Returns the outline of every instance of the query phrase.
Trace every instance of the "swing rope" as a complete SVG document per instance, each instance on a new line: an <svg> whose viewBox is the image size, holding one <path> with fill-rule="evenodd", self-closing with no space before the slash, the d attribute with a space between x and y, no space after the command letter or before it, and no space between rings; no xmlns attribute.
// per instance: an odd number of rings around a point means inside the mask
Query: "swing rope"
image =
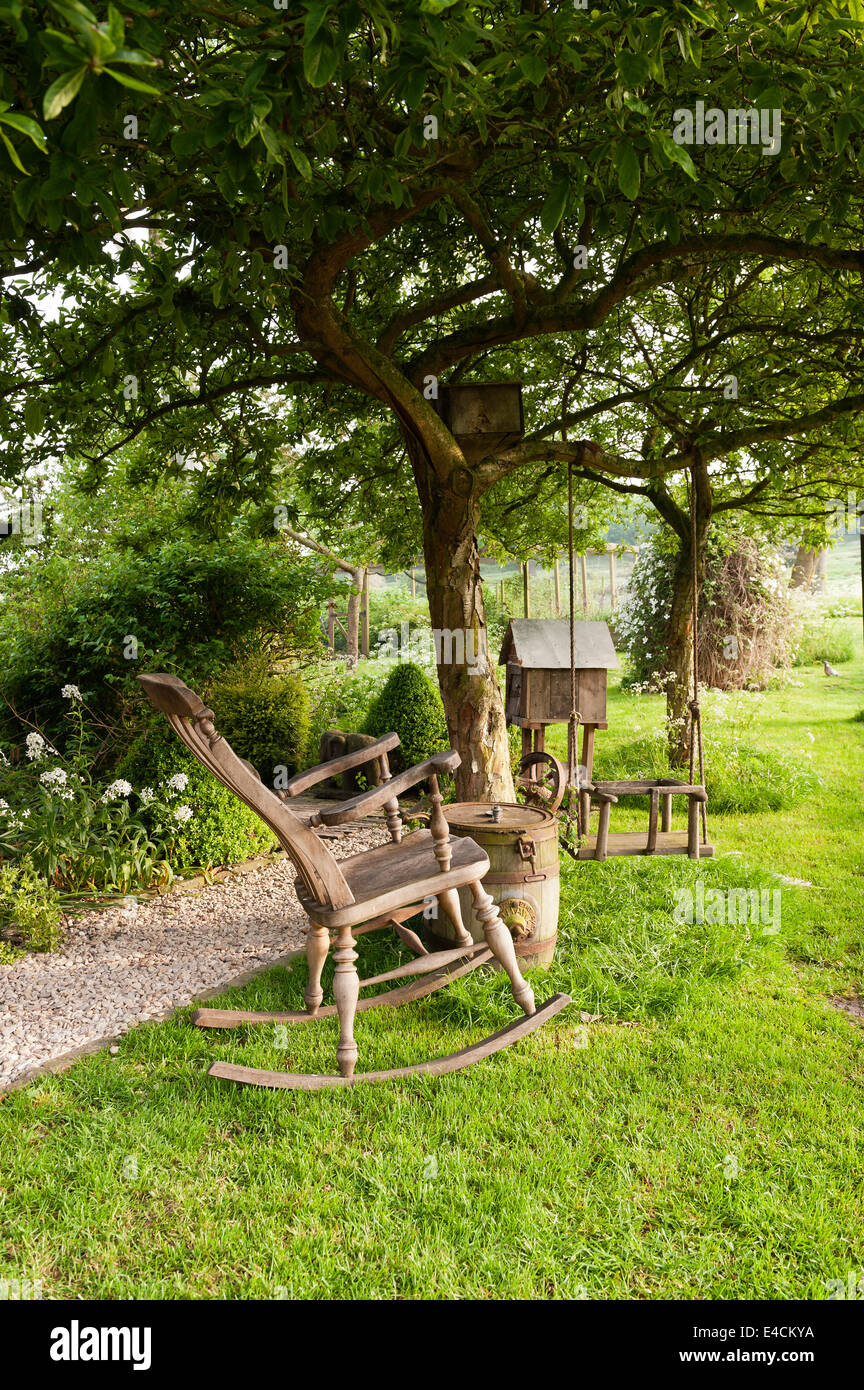
<svg viewBox="0 0 864 1390"><path fill-rule="evenodd" d="M690 512L691 534L693 682L693 693L688 705L690 716L689 760L689 781L693 786L696 762L698 753L699 785L705 787L701 712L698 696L698 602L699 598L698 577L696 481L695 464L691 469L690 488ZM707 842L707 814L704 800L700 805L700 813L703 844Z"/></svg>
<svg viewBox="0 0 864 1390"><path fill-rule="evenodd" d="M577 836L581 840L583 832L582 800L580 783L578 757L578 731L581 717L577 705L577 678L575 660L574 596L575 592L574 575L574 518L573 495L573 465L571 460L568 465L568 531L570 655L571 705L568 722L568 787L577 791Z"/></svg>

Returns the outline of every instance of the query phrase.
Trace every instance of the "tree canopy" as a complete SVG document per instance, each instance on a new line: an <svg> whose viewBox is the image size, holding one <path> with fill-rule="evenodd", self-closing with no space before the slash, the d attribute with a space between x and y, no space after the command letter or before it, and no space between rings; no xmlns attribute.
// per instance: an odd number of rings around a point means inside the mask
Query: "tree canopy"
<svg viewBox="0 0 864 1390"><path fill-rule="evenodd" d="M50 449L87 459L96 478L111 453L143 437L153 470L201 468L212 490L261 498L287 445L317 448L332 471L319 485L353 490L352 441L360 418L368 460L371 432L379 431L383 464L393 458L396 427L419 501L433 626L484 627L476 538L485 496L520 469L572 464L585 479L663 492L663 479L731 457L804 434L799 419L757 384L748 413L681 411L689 311L680 287L712 273L725 278L732 304L695 313L691 365L716 370L719 335L742 298L785 326L827 294L837 306L836 331L847 332L862 268L860 201L864 99L860 3L646 3L617 0L600 10L532 3L306 4L119 4L101 19L76 0L0 6L3 63L0 240L4 247L0 398L7 477L17 477ZM439 670L451 737L463 753L460 794L498 797L510 788L500 697L490 672ZM526 381L526 439L500 454L472 455L450 434L435 407L438 382L515 376ZM700 104L782 118L774 143L679 145L680 114ZM835 337L832 367L806 389L811 432L857 410L857 347L845 359ZM635 372L632 348L649 311L673 327L662 366ZM786 334L785 371L794 372L794 337ZM615 382L615 352L625 340L631 345Z"/></svg>

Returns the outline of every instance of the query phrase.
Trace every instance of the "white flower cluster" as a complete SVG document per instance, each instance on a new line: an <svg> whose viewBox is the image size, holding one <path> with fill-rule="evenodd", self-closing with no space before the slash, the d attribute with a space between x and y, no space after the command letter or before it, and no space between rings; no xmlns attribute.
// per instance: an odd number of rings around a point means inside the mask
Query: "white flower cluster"
<svg viewBox="0 0 864 1390"><path fill-rule="evenodd" d="M165 784L166 788L174 791L181 792L185 790L188 784L188 776L184 773L180 772L171 776Z"/></svg>
<svg viewBox="0 0 864 1390"><path fill-rule="evenodd" d="M106 789L101 798L101 801L106 804L112 801L126 797L132 794L133 789L130 783L123 779L117 779Z"/></svg>
<svg viewBox="0 0 864 1390"><path fill-rule="evenodd" d="M39 781L46 785L56 784L61 787L67 785L67 775L65 770L60 767L55 767L41 773Z"/></svg>
<svg viewBox="0 0 864 1390"><path fill-rule="evenodd" d="M139 794L142 805L147 805L155 799L156 794L153 788L149 787L144 787Z"/></svg>
<svg viewBox="0 0 864 1390"><path fill-rule="evenodd" d="M56 794L62 801L70 801L74 799L74 790L70 784L66 771L60 767L53 767L40 774L40 782L50 788L56 788ZM76 776L73 780L80 781Z"/></svg>
<svg viewBox="0 0 864 1390"><path fill-rule="evenodd" d="M0 797L0 816L5 817L7 824L7 828L16 831L23 829L23 820L30 816L30 811L27 809L23 809L16 815L10 808L6 800Z"/></svg>
<svg viewBox="0 0 864 1390"><path fill-rule="evenodd" d="M174 819L180 823L184 823L191 819L194 813L191 807L184 804L175 808L173 813Z"/></svg>
<svg viewBox="0 0 864 1390"><path fill-rule="evenodd" d="M43 760L50 754L56 754L56 750L37 732L31 732L25 737L27 759L36 762Z"/></svg>
<svg viewBox="0 0 864 1390"><path fill-rule="evenodd" d="M60 693L62 698L81 701L82 697L79 688L73 684L68 684L63 686Z"/></svg>

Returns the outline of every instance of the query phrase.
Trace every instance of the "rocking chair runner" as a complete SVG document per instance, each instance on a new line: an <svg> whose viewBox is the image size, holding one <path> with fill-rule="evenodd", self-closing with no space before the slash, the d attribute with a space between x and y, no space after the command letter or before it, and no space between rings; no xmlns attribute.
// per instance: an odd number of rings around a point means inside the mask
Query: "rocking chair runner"
<svg viewBox="0 0 864 1390"><path fill-rule="evenodd" d="M487 855L472 839L450 838L437 780L439 774L455 769L461 760L455 751L442 752L397 777L390 776L386 753L399 744L395 733L350 757L366 762L379 757L384 781L379 786L304 821L287 808L286 801L334 772L334 762L298 775L279 796L264 786L253 767L238 757L215 728L213 711L177 677L156 673L138 677L153 706L165 714L172 728L205 767L267 823L297 868L298 897L310 921L306 951L308 966L305 1013L252 1013L199 1009L193 1021L200 1027L225 1027L264 1022L294 1023L339 1014L340 1034L337 1055L340 1076L280 1073L215 1062L207 1074L262 1086L310 1090L419 1073L439 1075L471 1064L528 1034L571 1001L559 993L536 1011L532 989L521 975L512 939L481 881L490 868ZM515 1000L527 1017L484 1040L449 1056L387 1072L354 1074L358 1051L353 1032L356 1012L369 1008L395 1005L424 996L495 956L508 975ZM383 806L386 812L391 842L338 863L311 827L345 824ZM360 980L355 965L354 935L392 925L419 958L384 974ZM435 898L456 931L457 948L430 954L404 922ZM403 837L397 795L428 779L432 806L429 827ZM457 889L469 886L477 916L483 922L485 943L474 943L462 920ZM330 931L336 932L334 1006L322 1009L321 975L330 947ZM362 988L423 973L426 979L360 1002Z"/></svg>

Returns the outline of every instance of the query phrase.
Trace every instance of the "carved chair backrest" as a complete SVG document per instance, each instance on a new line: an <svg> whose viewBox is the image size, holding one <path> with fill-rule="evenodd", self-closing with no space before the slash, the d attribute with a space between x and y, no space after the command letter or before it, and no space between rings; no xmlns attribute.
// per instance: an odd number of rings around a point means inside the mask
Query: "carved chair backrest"
<svg viewBox="0 0 864 1390"><path fill-rule="evenodd" d="M209 771L268 824L293 862L310 896L319 903L335 908L352 905L354 898L338 865L321 840L262 782L253 768L234 753L227 740L215 730L213 711L205 706L203 700L176 677L165 673L139 674L138 679L153 706L164 714L175 733Z"/></svg>

